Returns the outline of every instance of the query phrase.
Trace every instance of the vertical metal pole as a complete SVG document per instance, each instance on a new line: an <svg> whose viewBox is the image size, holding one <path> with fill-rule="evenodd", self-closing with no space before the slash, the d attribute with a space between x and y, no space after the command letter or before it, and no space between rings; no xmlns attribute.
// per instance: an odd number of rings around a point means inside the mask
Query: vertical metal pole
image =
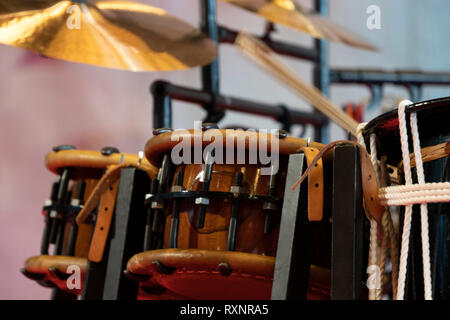
<svg viewBox="0 0 450 320"><path fill-rule="evenodd" d="M307 296L312 250L313 247L311 243L312 233L307 217L307 184L303 183L302 186L293 191L290 188L298 179L302 174L304 167L304 154L291 154L289 158L288 168L283 203L275 267L271 298L273 300L284 300L299 299L304 300Z"/></svg>
<svg viewBox="0 0 450 320"><path fill-rule="evenodd" d="M202 90L210 93L212 97L212 100L210 104L205 106L205 108L208 112L208 116L205 122L216 122L221 119L214 119L215 104L215 98L219 93L219 65L218 54L214 61L209 65L202 67L201 75L202 77ZM201 14L201 30L212 39L217 46L219 42L219 33L216 18L216 0L200 0Z"/></svg>
<svg viewBox="0 0 450 320"><path fill-rule="evenodd" d="M328 63L328 44L327 40L315 39L315 48L318 54L318 60L315 64L314 69L314 84L325 96L329 96L330 94L329 88L330 84L330 71ZM324 126L314 128L314 137L315 141L320 142L327 143L329 140L328 125L322 125ZM314 0L314 8L316 12L324 16L328 16L328 0Z"/></svg>
<svg viewBox="0 0 450 320"><path fill-rule="evenodd" d="M358 148L351 146L337 146L334 152L333 177L332 224L332 283L331 298L335 300L357 300L362 299L364 291L362 280L363 272L363 239L364 217L361 180L361 174Z"/></svg>
<svg viewBox="0 0 450 320"><path fill-rule="evenodd" d="M172 128L172 99L165 91L164 85L157 81L157 82L153 83L151 87L151 92L153 96L153 129L166 128Z"/></svg>

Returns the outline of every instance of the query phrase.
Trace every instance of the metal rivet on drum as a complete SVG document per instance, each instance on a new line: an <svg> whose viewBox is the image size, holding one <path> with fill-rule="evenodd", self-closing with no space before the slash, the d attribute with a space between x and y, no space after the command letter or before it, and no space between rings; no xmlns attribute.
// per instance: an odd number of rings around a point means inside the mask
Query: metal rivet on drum
<svg viewBox="0 0 450 320"><path fill-rule="evenodd" d="M120 153L119 149L115 147L107 146L101 149L101 154L105 156L110 156L112 154L116 153Z"/></svg>
<svg viewBox="0 0 450 320"><path fill-rule="evenodd" d="M124 275L128 278L135 281L140 282L144 282L150 279L151 277L151 275L138 274L132 273L132 272L128 270L124 270Z"/></svg>
<svg viewBox="0 0 450 320"><path fill-rule="evenodd" d="M220 262L218 266L218 271L219 271L221 275L227 276L231 274L232 271L229 265L225 262Z"/></svg>
<svg viewBox="0 0 450 320"><path fill-rule="evenodd" d="M278 138L280 139L284 139L288 136L288 132L286 130L280 129L278 132Z"/></svg>
<svg viewBox="0 0 450 320"><path fill-rule="evenodd" d="M173 132L173 129L171 128L160 128L153 130L153 135L157 136L158 135L162 134L163 133Z"/></svg>
<svg viewBox="0 0 450 320"><path fill-rule="evenodd" d="M218 125L215 123L203 123L202 126L202 130L204 131L212 129L219 129Z"/></svg>
<svg viewBox="0 0 450 320"><path fill-rule="evenodd" d="M165 266L165 265L158 260L153 260L152 263L152 265L156 267L156 271L159 273L166 274L168 275L174 272L175 270L175 268Z"/></svg>
<svg viewBox="0 0 450 320"><path fill-rule="evenodd" d="M75 146L71 145L58 145L60 146L56 146L51 149L55 152L57 152L67 150L75 150L76 148Z"/></svg>

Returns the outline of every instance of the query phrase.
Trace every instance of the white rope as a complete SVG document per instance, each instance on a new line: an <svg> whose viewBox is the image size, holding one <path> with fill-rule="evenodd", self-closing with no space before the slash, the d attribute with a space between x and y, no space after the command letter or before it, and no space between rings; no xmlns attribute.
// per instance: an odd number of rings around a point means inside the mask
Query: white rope
<svg viewBox="0 0 450 320"><path fill-rule="evenodd" d="M400 259L399 273L397 295L397 300L404 300L405 283L406 277L407 263L410 233L411 225L412 205L407 205L405 208L405 212L402 236ZM405 116L405 107L413 103L408 100L404 100L399 103L398 109L399 129L400 133L403 162L406 185L411 185L412 183L411 171L409 154L408 137Z"/></svg>
<svg viewBox="0 0 450 320"><path fill-rule="evenodd" d="M366 149L365 141L363 135L363 131L365 127L367 124L367 122L363 122L365 123L360 123L357 128L357 135L358 143Z"/></svg>
<svg viewBox="0 0 450 320"><path fill-rule="evenodd" d="M407 186L392 186L379 189L379 200L381 205L388 206L403 206L415 204L430 203L450 202L450 182L442 182L438 183L427 183L422 185L418 184L415 184Z"/></svg>
<svg viewBox="0 0 450 320"><path fill-rule="evenodd" d="M370 266L377 266L377 224L376 220L372 218L370 221L370 233L369 246L368 271L368 280L369 296L369 300L376 300L377 296L377 282L379 282L377 278L376 269ZM358 143L362 146L367 150L362 132L363 132L364 128L367 123L360 123L357 128L357 135Z"/></svg>
<svg viewBox="0 0 450 320"><path fill-rule="evenodd" d="M425 201L420 205L421 219L421 234L422 246L423 266L424 288L424 292L425 300L432 300L432 293L431 272L430 261L429 236L428 213L427 202L429 201ZM418 128L417 123L417 117L415 112L410 114L411 133L412 133L414 152L416 165L416 169L418 180L419 185L425 185L425 180L423 166L420 143Z"/></svg>
<svg viewBox="0 0 450 320"><path fill-rule="evenodd" d="M381 248L381 254L379 263L375 257L375 264L379 267L380 271L379 275L379 279L377 279L378 286L376 286L376 300L381 300L382 298L383 288L382 290L384 279L384 268L386 261L386 245L385 245L378 249L377 227L377 223L373 218L375 226L373 231L371 228L371 235L374 239L375 245L376 245L374 255L377 255L377 250ZM370 147L370 156L371 162L374 168L376 177L377 185L380 185L379 168L377 152L376 143L376 136L373 132L369 137ZM383 238L383 244L387 239L387 235Z"/></svg>

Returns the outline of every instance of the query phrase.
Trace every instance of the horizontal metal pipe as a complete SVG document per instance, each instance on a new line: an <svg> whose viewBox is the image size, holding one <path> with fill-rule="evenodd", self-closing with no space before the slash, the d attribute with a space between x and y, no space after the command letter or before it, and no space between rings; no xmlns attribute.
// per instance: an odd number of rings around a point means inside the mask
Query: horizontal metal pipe
<svg viewBox="0 0 450 320"><path fill-rule="evenodd" d="M254 36L261 40L273 50L279 54L292 57L303 59L315 62L317 62L319 58L318 53L315 49L298 46L279 41L274 41L267 37ZM219 42L233 44L239 32L232 30L222 26L219 26Z"/></svg>
<svg viewBox="0 0 450 320"><path fill-rule="evenodd" d="M281 119L288 118L292 124L310 124L316 126L320 126L327 123L327 119L323 116L319 114L294 110L287 108L282 105L272 105L258 102L254 102L249 100L221 95L216 95L216 110L221 111L229 110L248 113L256 115L268 117L281 122ZM159 80L153 83L151 90L153 95L162 97L167 96L175 99L200 105L202 107L211 102L211 94L198 90L175 85L165 81Z"/></svg>
<svg viewBox="0 0 450 320"><path fill-rule="evenodd" d="M360 70L332 69L330 72L330 81L333 83L345 83L368 84L378 84L389 83L399 85L450 85L450 73L403 71L397 71L367 70Z"/></svg>

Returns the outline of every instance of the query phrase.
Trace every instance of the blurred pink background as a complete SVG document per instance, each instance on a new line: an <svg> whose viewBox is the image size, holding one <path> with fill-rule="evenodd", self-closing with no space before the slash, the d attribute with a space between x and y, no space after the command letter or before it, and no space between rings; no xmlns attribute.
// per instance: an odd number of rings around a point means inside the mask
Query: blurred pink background
<svg viewBox="0 0 450 320"><path fill-rule="evenodd" d="M71 144L80 149L98 150L107 145L117 146L122 152L135 153L142 149L152 131L152 100L148 88L155 79L165 79L183 85L199 87L199 69L164 73L133 73L99 68L43 58L19 49L0 45L0 186L0 299L48 299L50 291L25 278L19 271L27 257L38 254L43 226L41 207L49 195L51 183L57 178L44 167L44 156L54 145ZM378 53L367 52L335 44L330 45L331 65L335 67L365 67L389 69L400 68L450 72L448 33L450 22L447 16L450 4L441 0L400 0L395 2L387 0L332 0L330 4L330 15L333 20L360 34L382 50ZM282 102L300 109L309 109L306 103L246 60L231 46L225 45L220 47L222 93L274 103ZM218 1L218 21L232 28L261 33L264 27L263 19ZM142 1L161 8L194 25L199 25L199 12L198 1L190 0ZM203 114L198 107L189 107L183 103L174 103L174 128L192 128L194 120L201 119ZM369 96L367 88L335 86L331 92L333 102L340 104L349 101L358 102ZM230 112L222 124L252 124L256 127L279 127L275 122L255 117L251 118ZM372 4L380 5L382 12L382 29L371 31L366 28L366 8ZM306 45L311 45L311 38L280 26L276 38ZM310 82L312 68L308 62L284 59L298 74ZM424 90L424 99L450 95L450 87L431 87ZM386 86L385 93L407 97L406 89ZM332 140L343 137L341 130L332 125ZM366 116L368 121L380 111L376 110ZM302 4L310 5L310 0L303 0Z"/></svg>

